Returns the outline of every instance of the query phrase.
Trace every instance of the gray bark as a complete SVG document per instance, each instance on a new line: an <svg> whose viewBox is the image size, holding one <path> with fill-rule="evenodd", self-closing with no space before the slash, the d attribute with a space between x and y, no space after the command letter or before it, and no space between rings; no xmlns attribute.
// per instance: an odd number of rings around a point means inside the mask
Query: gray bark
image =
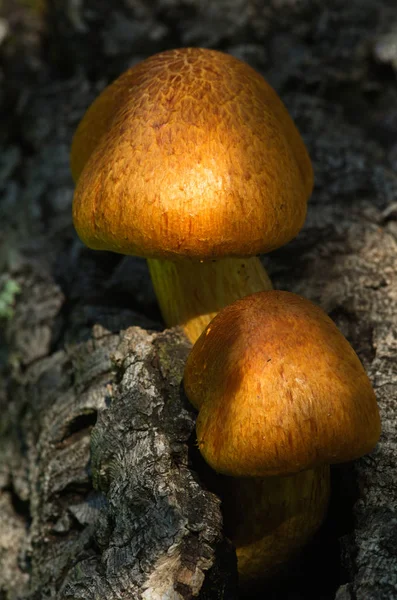
<svg viewBox="0 0 397 600"><path fill-rule="evenodd" d="M4 3L0 31L0 107L7 116L0 125L1 251L0 299L2 376L0 394L0 599L73 598L156 598L156 593L168 598L236 598L235 561L229 545L223 536L219 500L203 484L194 450L194 415L179 387L188 346L179 332L159 333L162 325L146 268L143 260L92 252L81 246L72 229L70 211L73 188L67 162L71 136L85 109L106 83L129 65L161 49L184 45L220 47L251 63L278 89L304 136L315 166L316 184L304 229L293 243L263 259L276 287L300 293L321 305L336 322L363 360L377 394L383 422L382 438L374 453L352 464L334 469L331 512L323 531L283 581L272 584L266 592L268 598L397 599L396 362L397 336L397 84L397 12L394 1L355 0L351 2L303 0L184 2L177 0L106 2L50 0L46 14L28 10L17 3Z"/></svg>
<svg viewBox="0 0 397 600"><path fill-rule="evenodd" d="M187 442L194 428L194 411L180 392L181 375L189 345L179 333L151 334L135 326L115 335L97 324L90 340L53 353L31 365L25 374L14 375L11 411L6 411L5 434L1 440L3 501L9 510L12 500L8 484L20 498L29 501L31 517L28 535L20 535L19 546L7 550L18 550L19 561L30 574L19 581L18 594L30 598L118 598L121 594L133 598L173 598L208 597L208 589L216 585L215 598L233 597L236 584L229 578L236 564L231 549L222 536L219 499L200 485L189 463ZM221 554L229 569L220 570L216 553ZM15 524L5 520L2 531L14 532ZM1 565L8 574L13 566L5 563Z"/></svg>

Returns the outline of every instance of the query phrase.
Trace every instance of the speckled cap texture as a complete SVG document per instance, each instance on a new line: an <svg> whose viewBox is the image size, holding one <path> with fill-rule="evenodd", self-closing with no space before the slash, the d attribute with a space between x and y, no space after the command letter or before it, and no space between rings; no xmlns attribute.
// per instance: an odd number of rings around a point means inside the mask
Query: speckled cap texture
<svg viewBox="0 0 397 600"><path fill-rule="evenodd" d="M292 239L302 227L305 218L307 201L313 187L313 174L310 159L299 133L283 104L275 92L257 72L245 63L227 54L207 49L188 48L161 52L134 66L103 91L87 112L77 130L72 145L71 166L77 184L73 206L73 218L79 236L89 247L149 257L176 259L183 257L206 259L234 256L251 256L277 248Z"/></svg>
<svg viewBox="0 0 397 600"><path fill-rule="evenodd" d="M287 475L322 465L349 461L359 457L373 449L380 435L380 419L375 395L367 375L356 353L329 317L318 307L306 299L288 292L268 291L247 296L223 309L211 322L195 344L187 360L184 383L188 398L199 411L196 428L199 448L206 461L218 472L235 476L256 476Z"/></svg>

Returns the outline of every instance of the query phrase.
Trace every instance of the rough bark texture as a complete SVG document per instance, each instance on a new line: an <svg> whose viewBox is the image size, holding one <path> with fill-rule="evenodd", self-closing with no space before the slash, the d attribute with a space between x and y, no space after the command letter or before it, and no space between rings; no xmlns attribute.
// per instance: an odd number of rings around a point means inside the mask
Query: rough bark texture
<svg viewBox="0 0 397 600"><path fill-rule="evenodd" d="M219 500L200 485L189 465L187 442L194 428L194 411L180 392L181 375L189 345L180 333L150 334L139 328L130 328L120 334L113 334L97 324L90 340L79 345L71 345L36 362L13 382L11 410L7 411L1 453L10 468L9 474L2 469L2 488L12 485L13 493L30 504L31 519L28 533L19 549L19 556L30 575L20 580L19 593L30 598L117 598L121 596L134 598L189 598L201 591L200 598L232 596L237 582L224 580L235 567L232 551L222 536ZM222 550L229 564L219 577L215 553ZM13 532L16 525L5 522L2 530ZM217 594L209 597L207 587L216 584ZM12 500L10 488L2 498ZM202 583L208 570L206 586Z"/></svg>
<svg viewBox="0 0 397 600"><path fill-rule="evenodd" d="M1 251L0 316L2 320L0 410L0 599L73 598L235 598L236 592L234 556L222 535L219 502L195 474L194 417L179 388L187 347L179 332L159 333L161 322L144 260L87 251L76 238L71 223L70 210L73 188L67 160L72 133L87 106L107 82L131 64L158 50L183 45L200 45L223 49L247 60L265 76L281 94L305 138L315 166L316 185L304 229L295 241L263 259L276 288L297 292L320 304L333 318L359 354L375 386L383 422L382 440L371 456L334 470L332 503L328 522L300 562L266 591L267 598L360 600L397 598L397 479L395 470L397 414L396 400L397 298L397 11L394 0L299 0L142 1L134 0L51 0L26 3L9 0L0 6L0 109L5 117L0 124Z"/></svg>

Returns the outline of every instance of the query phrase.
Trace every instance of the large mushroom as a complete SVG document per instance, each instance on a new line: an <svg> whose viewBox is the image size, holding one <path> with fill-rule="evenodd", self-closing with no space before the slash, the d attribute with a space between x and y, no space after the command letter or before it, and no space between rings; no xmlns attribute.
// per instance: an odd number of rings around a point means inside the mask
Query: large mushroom
<svg viewBox="0 0 397 600"><path fill-rule="evenodd" d="M372 450L380 436L380 419L374 391L359 359L350 345L328 316L319 308L307 300L288 292L268 291L247 296L223 309L213 320L194 345L186 364L184 383L187 396L199 412L196 429L199 449L207 462L217 472L238 478L228 482L233 491L225 494L224 501L230 535L236 546L240 576L244 584L269 576L302 547L319 526L325 513L329 491L329 464L354 460Z"/></svg>
<svg viewBox="0 0 397 600"><path fill-rule="evenodd" d="M103 91L84 116L74 137L71 156L72 173L77 183L73 206L74 224L81 239L91 248L146 257L161 310L167 326L181 325L191 341L195 341L204 328L221 308L250 293L271 288L271 283L257 256L285 244L297 234L304 222L307 202L313 187L312 167L304 144L288 112L275 92L255 70L232 56L213 50L186 48L160 53L131 68Z"/></svg>

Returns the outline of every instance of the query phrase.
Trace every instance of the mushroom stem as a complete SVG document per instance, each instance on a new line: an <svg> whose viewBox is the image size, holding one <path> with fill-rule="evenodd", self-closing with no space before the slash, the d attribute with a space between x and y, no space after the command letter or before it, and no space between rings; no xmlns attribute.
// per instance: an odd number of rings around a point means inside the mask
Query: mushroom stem
<svg viewBox="0 0 397 600"><path fill-rule="evenodd" d="M243 297L259 291L267 291L272 289L272 284L263 266L257 257L249 258L230 258L208 261L208 262L188 260L173 261L156 259L147 259L155 291L163 317L167 327L180 325L191 342L195 342L209 323L222 308Z"/></svg>
<svg viewBox="0 0 397 600"><path fill-rule="evenodd" d="M239 576L242 589L247 589L276 574L304 547L321 525L327 509L330 491L330 465L323 465L319 467L288 476L279 476L260 478L226 478L223 505L226 535L231 539L236 548Z"/></svg>

